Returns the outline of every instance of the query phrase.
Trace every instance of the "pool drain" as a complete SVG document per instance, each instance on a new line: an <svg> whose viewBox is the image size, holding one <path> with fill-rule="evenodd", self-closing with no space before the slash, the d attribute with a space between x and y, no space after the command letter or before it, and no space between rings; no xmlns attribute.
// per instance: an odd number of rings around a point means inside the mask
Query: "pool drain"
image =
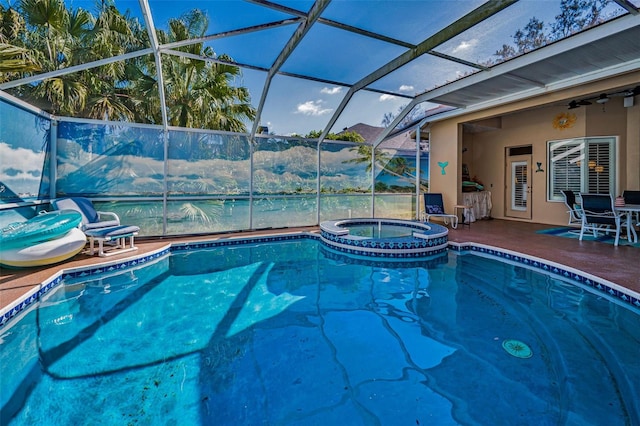
<svg viewBox="0 0 640 426"><path fill-rule="evenodd" d="M532 351L530 347L526 344L518 340L511 339L503 340L502 346L506 352L515 357L520 358L530 358L532 355Z"/></svg>

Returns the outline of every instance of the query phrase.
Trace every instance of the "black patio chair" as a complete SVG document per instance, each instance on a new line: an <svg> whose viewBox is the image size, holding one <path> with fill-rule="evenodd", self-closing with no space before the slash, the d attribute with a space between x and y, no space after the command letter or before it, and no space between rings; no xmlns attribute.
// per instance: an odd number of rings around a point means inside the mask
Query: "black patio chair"
<svg viewBox="0 0 640 426"><path fill-rule="evenodd" d="M618 246L621 229L621 215L614 209L615 201L612 195L596 194L581 194L582 204L582 215L581 230L579 240L582 240L585 231L593 232L594 237L597 237L599 231L607 232L615 232L615 237L614 246Z"/></svg>
<svg viewBox="0 0 640 426"><path fill-rule="evenodd" d="M577 202L575 194L572 190L560 190L564 197L564 202L568 209L569 217L568 225L582 225L581 212L581 206Z"/></svg>

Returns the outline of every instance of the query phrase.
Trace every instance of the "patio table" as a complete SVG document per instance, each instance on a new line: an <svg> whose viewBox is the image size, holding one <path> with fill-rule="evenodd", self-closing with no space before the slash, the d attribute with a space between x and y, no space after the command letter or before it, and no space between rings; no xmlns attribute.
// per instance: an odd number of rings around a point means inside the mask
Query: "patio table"
<svg viewBox="0 0 640 426"><path fill-rule="evenodd" d="M615 210L616 210L625 214L627 222L626 221L627 231L627 238L629 242L638 243L638 237L636 232L632 221L632 217L634 212L640 212L640 204L627 204L623 206L615 206ZM631 238L633 235L633 239Z"/></svg>

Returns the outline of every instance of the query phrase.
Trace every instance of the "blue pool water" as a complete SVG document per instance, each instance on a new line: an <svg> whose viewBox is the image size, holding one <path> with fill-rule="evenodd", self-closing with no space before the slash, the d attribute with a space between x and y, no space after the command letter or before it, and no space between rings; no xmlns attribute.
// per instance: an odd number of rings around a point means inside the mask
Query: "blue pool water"
<svg viewBox="0 0 640 426"><path fill-rule="evenodd" d="M638 396L640 389L640 313L577 286L530 269L479 255L447 253L429 259L390 263L353 258L331 252L314 240L301 240L179 252L137 268L99 275L90 280L68 279L18 322L0 330L0 425L76 425L80 424L209 425L616 425L640 424ZM532 350L528 359L511 355L502 345L513 338Z"/></svg>
<svg viewBox="0 0 640 426"><path fill-rule="evenodd" d="M406 226L385 224L380 226L376 224L350 224L344 227L349 230L349 235L370 238L399 238L410 237L415 230Z"/></svg>

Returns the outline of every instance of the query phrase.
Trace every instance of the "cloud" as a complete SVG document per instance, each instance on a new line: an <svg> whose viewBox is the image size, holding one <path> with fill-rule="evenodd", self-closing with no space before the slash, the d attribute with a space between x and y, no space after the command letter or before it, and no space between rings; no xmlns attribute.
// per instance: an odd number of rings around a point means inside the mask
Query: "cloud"
<svg viewBox="0 0 640 426"><path fill-rule="evenodd" d="M41 176L41 171L45 156L45 152L35 152L29 149L21 148L15 148L4 142L0 142L0 158L2 158L0 165L0 184L4 184L11 190L16 193L24 193L37 194Z"/></svg>
<svg viewBox="0 0 640 426"><path fill-rule="evenodd" d="M321 89L321 93L325 94L332 95L340 94L342 91L342 87L336 86L335 87L328 88L330 87L325 87Z"/></svg>
<svg viewBox="0 0 640 426"><path fill-rule="evenodd" d="M414 86L410 85L404 85L404 84L400 86L399 90L402 92L410 92L414 91Z"/></svg>
<svg viewBox="0 0 640 426"><path fill-rule="evenodd" d="M379 101L383 102L388 101L394 100L398 97L391 95L387 94L383 94L379 97Z"/></svg>
<svg viewBox="0 0 640 426"><path fill-rule="evenodd" d="M463 52L469 50L473 48L478 44L478 40L477 39L473 39L468 41L463 41L457 46L453 49L452 53L456 54L457 53Z"/></svg>
<svg viewBox="0 0 640 426"><path fill-rule="evenodd" d="M323 100L317 100L315 101L308 101L298 105L296 109L295 113L300 114L311 116L320 116L331 113L332 109L330 108L322 108Z"/></svg>

